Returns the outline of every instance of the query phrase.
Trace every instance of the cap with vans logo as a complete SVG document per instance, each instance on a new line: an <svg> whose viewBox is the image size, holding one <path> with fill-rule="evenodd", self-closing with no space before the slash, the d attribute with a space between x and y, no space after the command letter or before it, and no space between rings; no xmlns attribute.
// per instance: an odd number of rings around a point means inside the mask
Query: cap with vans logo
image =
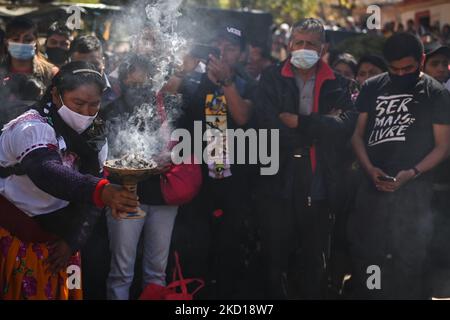
<svg viewBox="0 0 450 320"><path fill-rule="evenodd" d="M234 26L226 26L226 27L219 29L218 33L216 35L215 39L222 38L224 38L235 44L239 45L242 49L244 49L246 44L242 30Z"/></svg>

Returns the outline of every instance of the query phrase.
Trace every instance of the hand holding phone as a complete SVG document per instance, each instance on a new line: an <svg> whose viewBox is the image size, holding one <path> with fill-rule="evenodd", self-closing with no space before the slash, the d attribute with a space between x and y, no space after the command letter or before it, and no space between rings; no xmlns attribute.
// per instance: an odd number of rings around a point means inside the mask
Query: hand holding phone
<svg viewBox="0 0 450 320"><path fill-rule="evenodd" d="M390 176L386 175L387 176L378 176L378 178L380 181L389 182L395 182L398 180L394 177Z"/></svg>
<svg viewBox="0 0 450 320"><path fill-rule="evenodd" d="M209 60L209 56L212 55L216 57L218 59L220 59L220 49L216 47L206 45L202 45L198 44L194 46L190 52L190 55L206 62Z"/></svg>

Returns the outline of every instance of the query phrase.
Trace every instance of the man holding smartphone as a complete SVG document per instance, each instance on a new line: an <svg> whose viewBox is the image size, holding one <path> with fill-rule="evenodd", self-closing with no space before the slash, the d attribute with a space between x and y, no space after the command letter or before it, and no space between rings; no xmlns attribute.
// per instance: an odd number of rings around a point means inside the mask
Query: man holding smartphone
<svg viewBox="0 0 450 320"><path fill-rule="evenodd" d="M425 57L422 43L416 36L408 33L397 33L387 40L383 50L384 56L389 66L389 71L366 81L355 104L360 113L352 140L353 147L361 165L368 175L358 190L354 212L350 217L348 228L353 268L354 298L401 299L421 299L429 297L424 281L426 259L433 228L431 211L432 181L432 170L448 156L450 139L450 96L448 91L437 81L421 72ZM375 280L371 285L369 279L373 265L380 269L378 284Z"/></svg>
<svg viewBox="0 0 450 320"><path fill-rule="evenodd" d="M206 132L203 151L215 138L211 133L215 130L222 134L221 151L214 154L209 154L202 166L204 179L200 193L194 201L183 208L177 220L174 233L176 239L181 226L188 233L185 239L177 239L175 246L179 250L185 265L184 272L186 277L205 277L208 283L202 293L207 298L217 298L228 299L237 298L242 287L241 278L244 269L241 245L244 236L243 227L250 210L250 175L248 165L232 164L227 147L226 129L248 128L252 110L251 98L253 90L252 84L248 82L237 73L236 67L245 49L246 44L242 29L229 25L221 28L209 46L198 47L193 54L206 61L206 72L201 75L200 81L194 90L181 90L184 102L185 123L180 125L188 129L194 138L194 122L202 121L202 132ZM210 285L214 279L218 283L215 287ZM217 290L214 295L211 290Z"/></svg>

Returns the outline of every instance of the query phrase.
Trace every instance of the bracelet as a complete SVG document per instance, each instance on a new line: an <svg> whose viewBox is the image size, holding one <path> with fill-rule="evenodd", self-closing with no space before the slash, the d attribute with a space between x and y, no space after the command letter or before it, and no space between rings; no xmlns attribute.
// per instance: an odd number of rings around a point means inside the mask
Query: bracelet
<svg viewBox="0 0 450 320"><path fill-rule="evenodd" d="M412 168L415 174L414 178L416 178L421 175L420 169L419 171L416 167L414 167Z"/></svg>
<svg viewBox="0 0 450 320"><path fill-rule="evenodd" d="M101 208L105 207L105 204L102 199L102 194L104 187L110 183L107 179L101 179L97 184L94 191L93 196L93 203L94 203L96 207Z"/></svg>

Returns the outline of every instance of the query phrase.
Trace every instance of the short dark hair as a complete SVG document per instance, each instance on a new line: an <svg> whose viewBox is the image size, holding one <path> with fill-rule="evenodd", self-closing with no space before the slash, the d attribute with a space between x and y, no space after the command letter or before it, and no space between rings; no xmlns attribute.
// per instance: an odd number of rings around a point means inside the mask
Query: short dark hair
<svg viewBox="0 0 450 320"><path fill-rule="evenodd" d="M251 46L254 48L259 48L260 50L261 56L265 59L272 59L271 50L268 44L265 43L261 41L255 40L253 40L249 42L250 46Z"/></svg>
<svg viewBox="0 0 450 320"><path fill-rule="evenodd" d="M56 88L61 97L67 91L72 91L83 85L94 85L98 88L99 92L103 92L106 87L105 81L101 75L92 64L82 61L74 61L62 66L57 74L53 77L51 85L47 89L44 95L38 105L43 108L50 100L51 102L52 89Z"/></svg>
<svg viewBox="0 0 450 320"><path fill-rule="evenodd" d="M353 55L352 55L348 53L343 53L339 55L333 63L333 67L340 63L343 63L349 66L353 72L355 74L356 74L357 66L357 62Z"/></svg>
<svg viewBox="0 0 450 320"><path fill-rule="evenodd" d="M143 56L133 53L131 53L126 55L120 65L118 70L118 74L120 86L123 86L123 83L129 75L137 70L143 70L146 74L151 75L155 72L155 67L153 63L147 58Z"/></svg>
<svg viewBox="0 0 450 320"><path fill-rule="evenodd" d="M395 34L388 38L384 46L383 51L383 55L387 62L390 62L402 59L408 57L413 57L416 61L420 62L422 57L424 53L424 47L422 43L419 38L415 35L411 33L405 32L401 32Z"/></svg>
<svg viewBox="0 0 450 320"><path fill-rule="evenodd" d="M9 38L18 33L29 30L33 30L33 34L37 37L37 34L38 30L37 26L31 19L24 17L18 17L14 18L6 24L5 33L5 38Z"/></svg>
<svg viewBox="0 0 450 320"><path fill-rule="evenodd" d="M84 35L76 38L71 44L69 52L69 56L76 52L83 53L85 54L88 53L99 51L103 54L103 50L101 41L95 36L91 35Z"/></svg>
<svg viewBox="0 0 450 320"><path fill-rule="evenodd" d="M376 66L377 67L384 72L388 71L387 70L387 65L384 59L381 57L377 55L363 55L365 56L361 57L359 61L356 69L356 73L358 72L360 68L363 63L369 63Z"/></svg>
<svg viewBox="0 0 450 320"><path fill-rule="evenodd" d="M64 23L56 21L57 22L52 23L48 29L47 32L47 38L48 38L55 34L58 35L64 36L68 38L69 38L72 36L72 32L70 30Z"/></svg>

